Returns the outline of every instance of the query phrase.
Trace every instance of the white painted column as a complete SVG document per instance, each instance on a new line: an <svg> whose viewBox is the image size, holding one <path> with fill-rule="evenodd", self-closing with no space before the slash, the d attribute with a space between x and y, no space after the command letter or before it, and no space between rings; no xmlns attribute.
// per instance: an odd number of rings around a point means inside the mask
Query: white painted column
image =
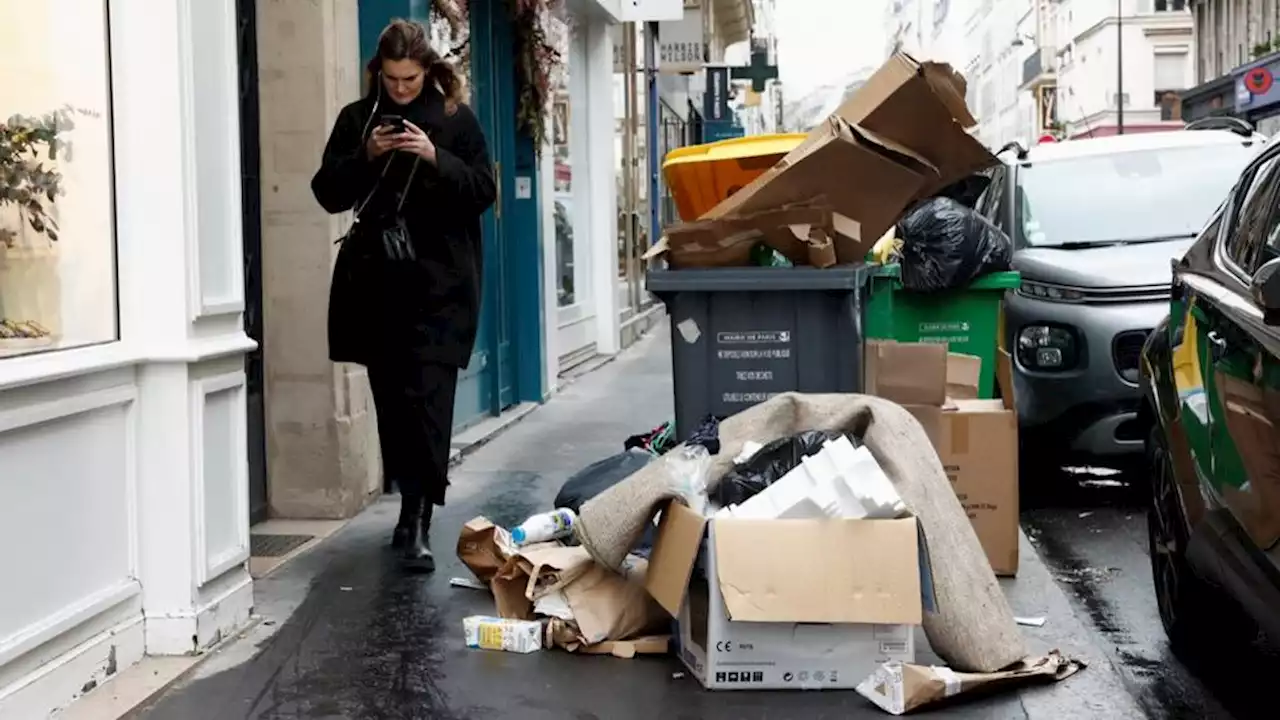
<svg viewBox="0 0 1280 720"><path fill-rule="evenodd" d="M242 354L253 346L242 330L243 296L235 0L180 0L172 4L111 3L116 167L121 339L139 357L136 450L139 567L148 654L186 654L200 651L246 622L252 605L252 588L246 565L248 555L246 418Z"/></svg>
<svg viewBox="0 0 1280 720"><path fill-rule="evenodd" d="M543 327L544 369L545 377L544 386L548 395L558 390L559 374L559 341L558 322L557 247L554 217L554 149L548 132L548 138L544 141L538 165L538 173L542 246ZM548 115L547 124L553 122Z"/></svg>
<svg viewBox="0 0 1280 720"><path fill-rule="evenodd" d="M613 102L613 43L608 22L597 15L583 18L583 68L574 70L585 74L587 102L580 108L575 107L573 112L584 114L587 119L587 145L589 149L582 161L588 181L587 207L592 208L589 229L582 242L591 258L592 300L594 304L597 352L606 355L616 354L620 349L620 332L617 261L617 183L615 171L615 126ZM579 164L575 160L575 174Z"/></svg>

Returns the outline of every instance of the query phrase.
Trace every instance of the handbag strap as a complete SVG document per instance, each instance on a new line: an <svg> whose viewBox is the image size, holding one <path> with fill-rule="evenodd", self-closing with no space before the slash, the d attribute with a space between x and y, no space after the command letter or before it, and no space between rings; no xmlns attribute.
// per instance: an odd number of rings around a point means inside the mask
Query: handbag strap
<svg viewBox="0 0 1280 720"><path fill-rule="evenodd" d="M400 215L415 175L421 161L421 156L415 155L414 163L407 178L403 192L402 192L396 209L397 215Z"/></svg>
<svg viewBox="0 0 1280 720"><path fill-rule="evenodd" d="M353 225L358 223L364 210L380 188L383 180L387 175L394 156L388 158L380 174L373 187L361 203L356 207L353 217Z"/></svg>

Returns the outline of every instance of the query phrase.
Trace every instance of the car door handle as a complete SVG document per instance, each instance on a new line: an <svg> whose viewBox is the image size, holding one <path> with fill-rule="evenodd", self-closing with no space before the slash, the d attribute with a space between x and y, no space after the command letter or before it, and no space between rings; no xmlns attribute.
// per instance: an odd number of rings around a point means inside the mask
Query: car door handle
<svg viewBox="0 0 1280 720"><path fill-rule="evenodd" d="M1215 360L1220 359L1227 353L1228 345L1227 341L1216 331L1209 331L1206 336L1212 346L1212 354Z"/></svg>

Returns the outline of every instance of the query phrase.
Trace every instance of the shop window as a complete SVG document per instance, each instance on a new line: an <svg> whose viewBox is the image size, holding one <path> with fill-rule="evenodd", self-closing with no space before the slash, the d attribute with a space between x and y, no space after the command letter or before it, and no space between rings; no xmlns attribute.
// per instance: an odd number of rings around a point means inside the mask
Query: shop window
<svg viewBox="0 0 1280 720"><path fill-rule="evenodd" d="M570 67L567 62L558 66L553 79L553 93L551 133L554 174L554 223L556 243L557 304L562 307L573 305L578 300L575 286L573 190L573 162L570 138L571 111L569 79ZM570 53L570 28L559 19L551 18L553 44L561 58L568 58Z"/></svg>
<svg viewBox="0 0 1280 720"><path fill-rule="evenodd" d="M1160 110L1160 117L1162 121L1178 121L1183 120L1181 98L1177 92L1156 90L1155 93L1155 103Z"/></svg>
<svg viewBox="0 0 1280 720"><path fill-rule="evenodd" d="M108 31L105 0L62 0L31 3L6 0L0 3L0 359L115 341L118 337L111 137Z"/></svg>

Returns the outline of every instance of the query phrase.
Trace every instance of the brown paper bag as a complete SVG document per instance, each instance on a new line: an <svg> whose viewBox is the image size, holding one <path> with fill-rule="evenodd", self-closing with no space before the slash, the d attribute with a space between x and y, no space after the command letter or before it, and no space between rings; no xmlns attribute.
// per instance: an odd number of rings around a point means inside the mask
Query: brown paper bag
<svg viewBox="0 0 1280 720"><path fill-rule="evenodd" d="M551 592L562 592L573 616L572 628L577 630L575 641L586 647L608 641L621 641L656 632L666 626L666 616L645 590L642 582L648 563L639 557L629 557L624 576L597 564L583 548L562 546L555 542L523 547L497 571L491 583L498 615L505 618L534 619L534 602Z"/></svg>
<svg viewBox="0 0 1280 720"><path fill-rule="evenodd" d="M856 687L859 693L890 714L901 715L963 695L988 693L1019 685L1062 681L1085 667L1083 662L1065 657L1055 650L1043 657L1026 659L1009 669L991 673L959 673L944 667L915 665L892 662L883 664L869 677Z"/></svg>
<svg viewBox="0 0 1280 720"><path fill-rule="evenodd" d="M476 517L464 525L459 537L456 548L457 556L473 573L480 582L489 583L498 571L517 550L506 530L495 525L484 517Z"/></svg>

